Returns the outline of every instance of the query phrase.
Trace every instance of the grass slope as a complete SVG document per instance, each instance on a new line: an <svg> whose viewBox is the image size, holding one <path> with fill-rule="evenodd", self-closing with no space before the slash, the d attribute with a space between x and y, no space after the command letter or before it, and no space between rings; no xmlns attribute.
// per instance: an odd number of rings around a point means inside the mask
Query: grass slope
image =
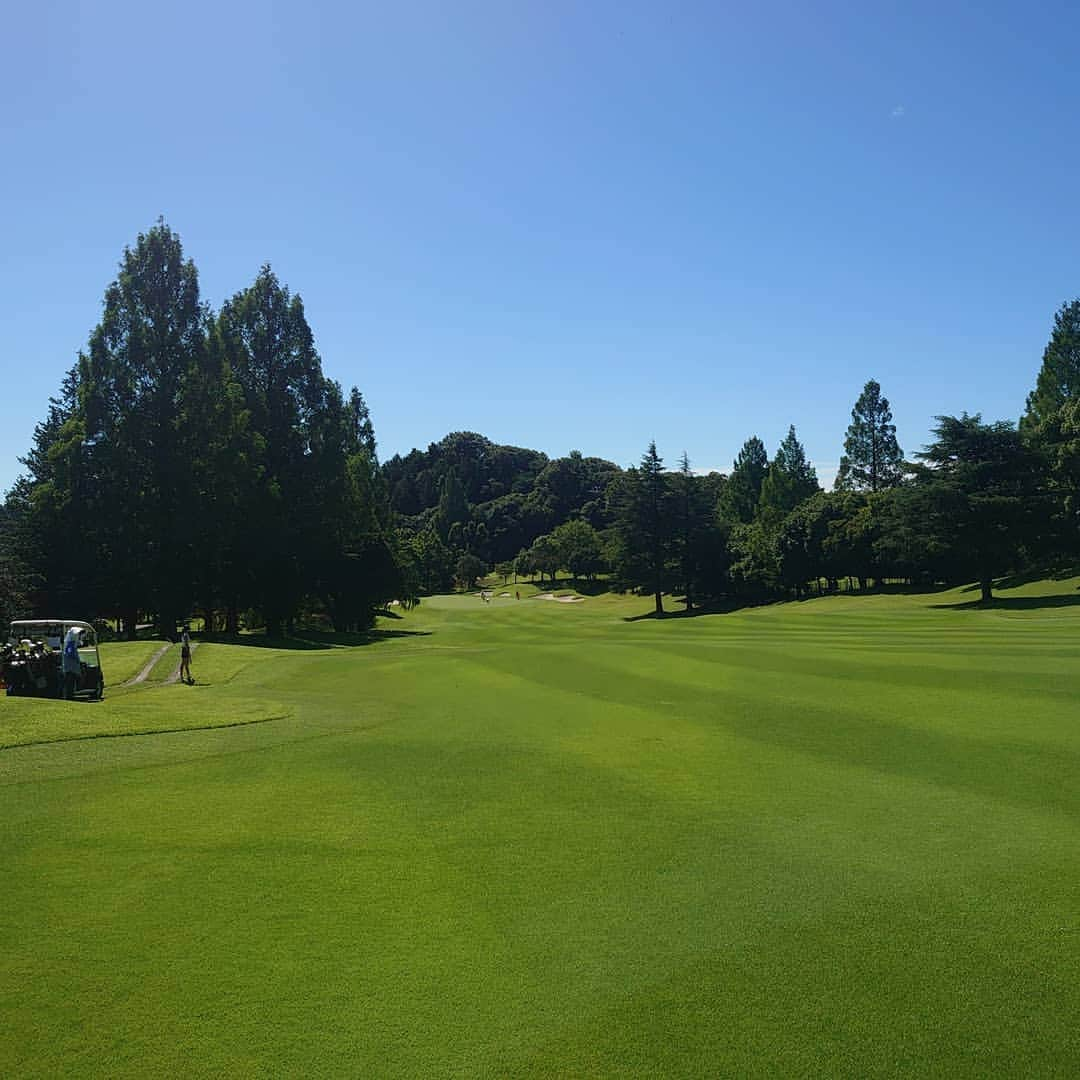
<svg viewBox="0 0 1080 1080"><path fill-rule="evenodd" d="M1080 754L1077 581L1022 586L991 610L963 608L971 593L837 598L704 618L626 622L649 602L600 595L568 606L534 599L435 598L364 643L338 647L314 638L291 650L208 643L194 657L211 686L136 688L83 712L124 706L148 718L175 707L218 719L272 702L284 719L242 727L18 747L0 752L0 932L0 1059L11 1074L470 1075L1076 1075L1080 1068L1080 910ZM44 703L0 702L0 734L28 707Z"/></svg>

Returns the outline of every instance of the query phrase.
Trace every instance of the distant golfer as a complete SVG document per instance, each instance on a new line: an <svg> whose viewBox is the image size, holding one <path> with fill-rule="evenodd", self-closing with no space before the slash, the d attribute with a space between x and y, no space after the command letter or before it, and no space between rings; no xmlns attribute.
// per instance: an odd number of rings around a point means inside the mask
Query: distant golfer
<svg viewBox="0 0 1080 1080"><path fill-rule="evenodd" d="M194 680L191 673L191 643L190 638L189 627L186 623L183 627L181 635L181 649L180 680L188 685L194 685Z"/></svg>

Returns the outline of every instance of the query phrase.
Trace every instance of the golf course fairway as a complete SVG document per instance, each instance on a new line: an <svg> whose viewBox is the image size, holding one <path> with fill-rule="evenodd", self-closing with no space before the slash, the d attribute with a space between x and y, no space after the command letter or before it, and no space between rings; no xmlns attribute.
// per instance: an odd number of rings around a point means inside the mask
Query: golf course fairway
<svg viewBox="0 0 1080 1080"><path fill-rule="evenodd" d="M598 595L570 605L532 597L434 597L365 638L304 636L282 645L201 643L193 659L196 687L166 683L162 672L91 705L0 698L0 1071L7 1076L1004 1076L1080 1076L1080 605L1076 579L1004 589L993 608L970 606L978 592L836 597L697 618L641 619L650 599ZM128 675L153 651L149 645L115 653Z"/></svg>

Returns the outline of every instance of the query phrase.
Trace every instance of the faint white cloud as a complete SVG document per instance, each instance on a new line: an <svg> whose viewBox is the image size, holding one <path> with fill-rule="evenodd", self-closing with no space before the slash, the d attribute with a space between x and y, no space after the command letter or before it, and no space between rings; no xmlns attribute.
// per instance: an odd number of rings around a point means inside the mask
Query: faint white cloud
<svg viewBox="0 0 1080 1080"><path fill-rule="evenodd" d="M890 113L891 118L896 119L903 118L906 114L906 107L902 104L897 104L892 109Z"/></svg>

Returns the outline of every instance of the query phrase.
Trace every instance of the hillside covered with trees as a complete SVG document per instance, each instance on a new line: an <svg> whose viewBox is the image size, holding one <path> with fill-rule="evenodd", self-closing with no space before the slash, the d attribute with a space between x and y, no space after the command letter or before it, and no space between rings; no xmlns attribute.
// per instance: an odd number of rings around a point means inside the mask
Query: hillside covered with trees
<svg viewBox="0 0 1080 1080"><path fill-rule="evenodd" d="M473 583L490 572L551 577L564 571L581 581L605 574L613 587L652 595L658 613L668 593L690 606L730 606L892 581L928 584L976 581L987 601L995 578L1012 572L1075 561L1080 551L1080 299L1061 306L1020 424L966 415L937 417L930 444L906 460L882 386L869 379L854 403L834 491L823 491L793 425L773 454L756 435L747 438L728 474L697 475L685 455L669 470L653 443L631 469L574 451L559 459L463 431L379 464L374 429L362 394L325 376L302 302L266 267L216 313L200 299L197 271L174 232L160 222L123 253L118 276L105 292L102 318L47 408L22 463L25 470L0 506L0 617L61 612L119 621L130 635L145 620L166 632L197 611L215 628L263 627L276 636L300 620L320 620L344 630L369 625L378 607Z"/></svg>

